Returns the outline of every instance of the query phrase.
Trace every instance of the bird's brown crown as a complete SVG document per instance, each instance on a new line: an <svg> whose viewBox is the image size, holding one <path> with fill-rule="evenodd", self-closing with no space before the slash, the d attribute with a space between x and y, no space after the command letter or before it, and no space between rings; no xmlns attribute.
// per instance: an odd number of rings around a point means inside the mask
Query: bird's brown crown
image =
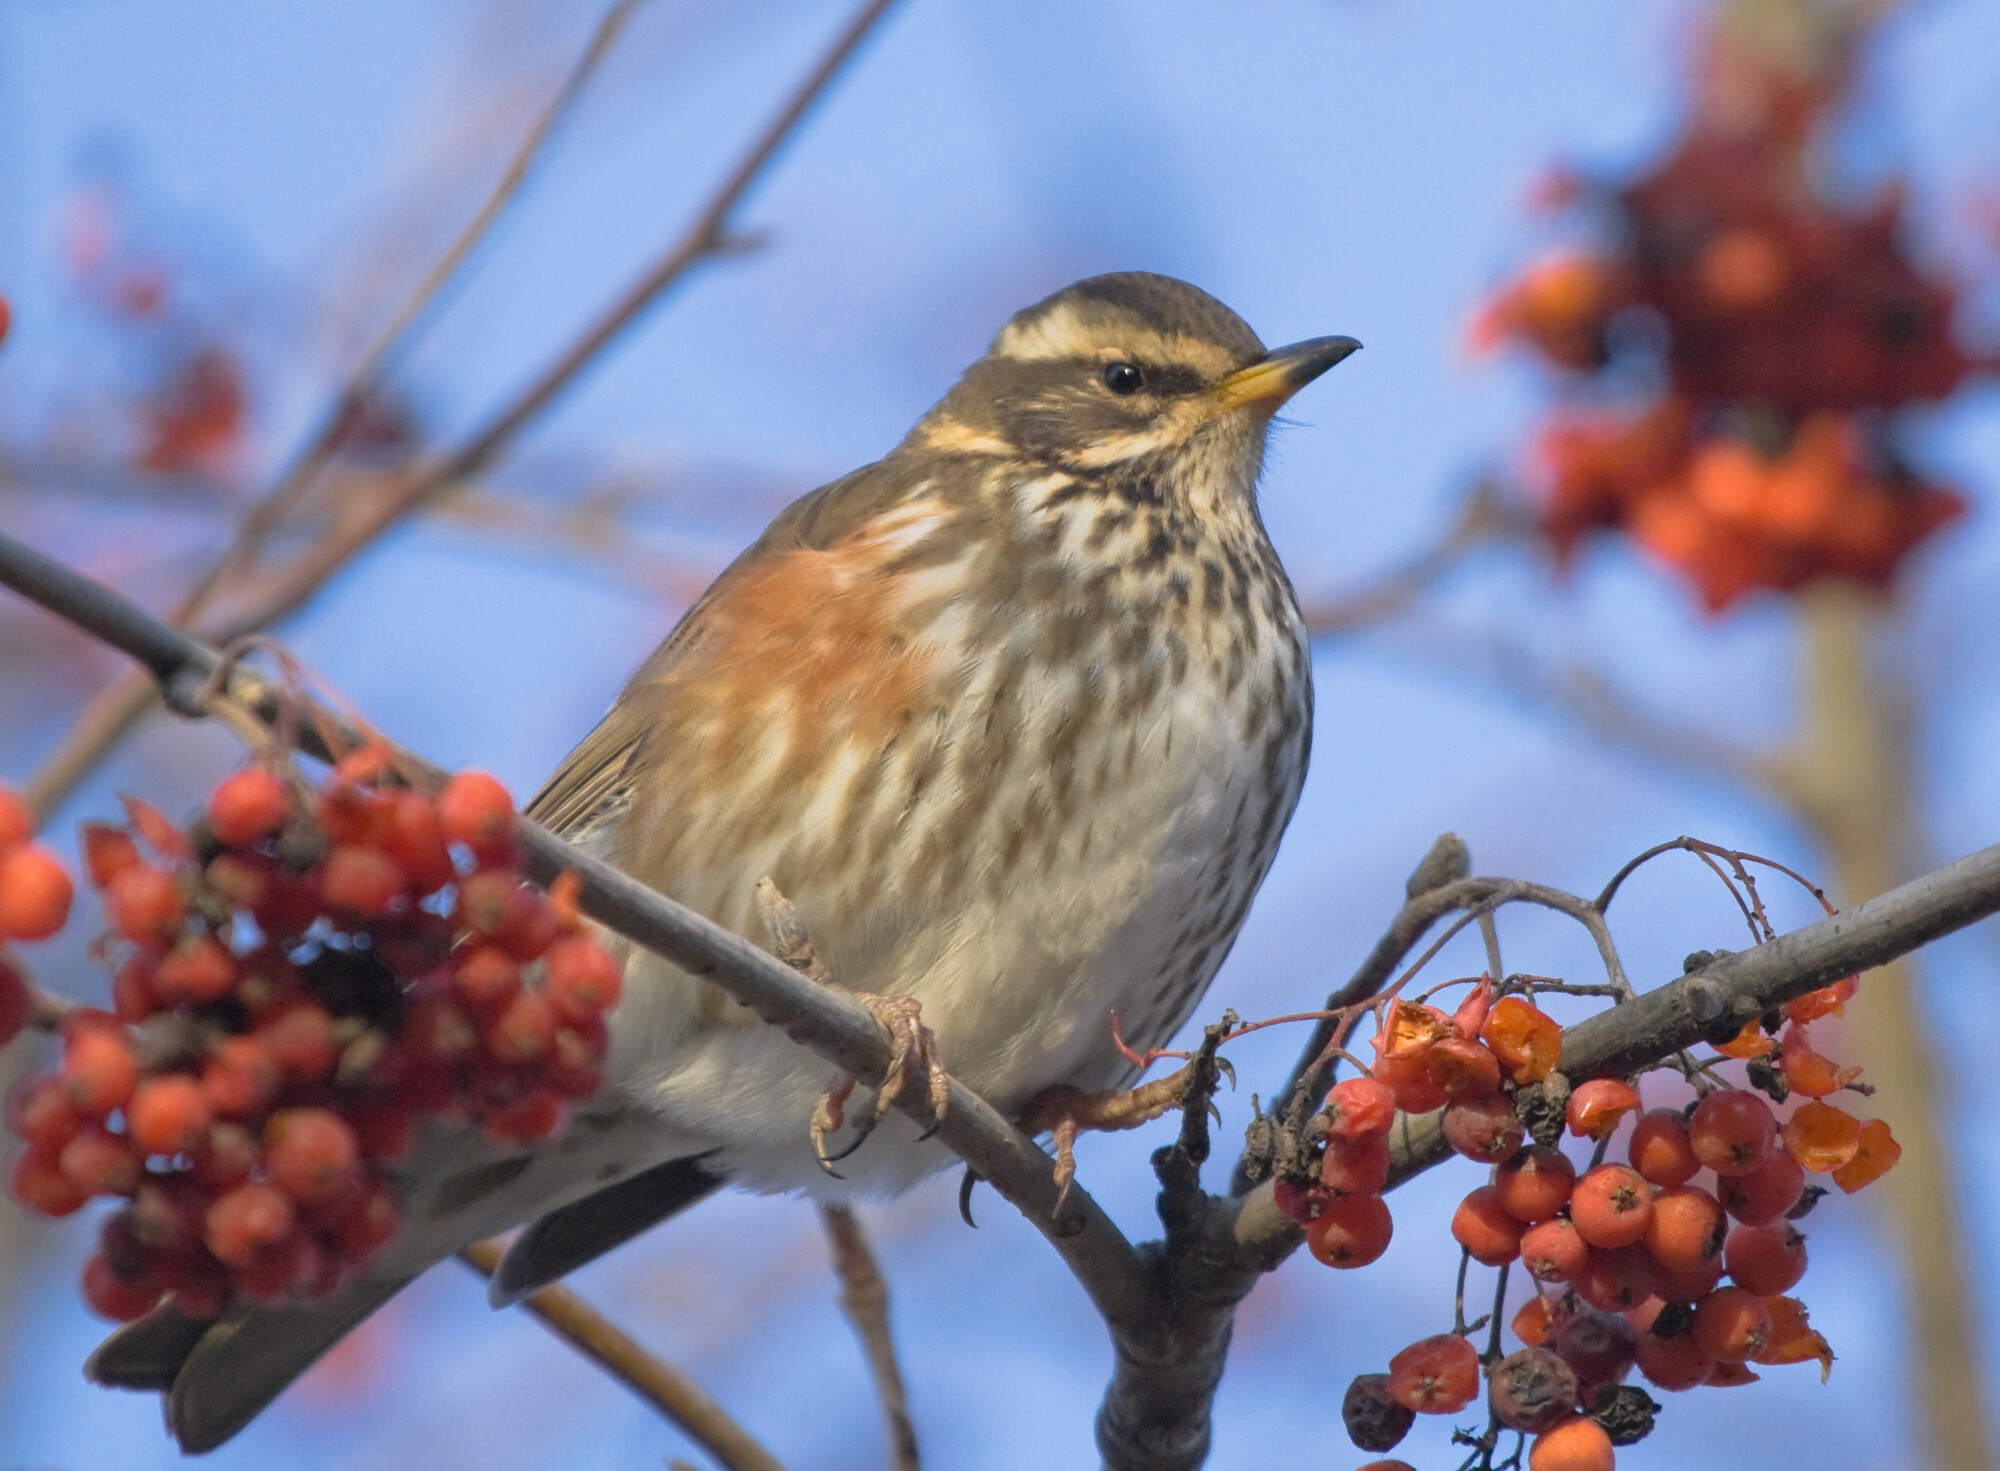
<svg viewBox="0 0 2000 1471"><path fill-rule="evenodd" d="M1245 322L1221 302L1188 283L1148 272L1121 272L1079 281L1015 315L981 358L912 432L910 445L939 451L1010 457L1077 470L1094 470L1177 450L1201 436L1223 417L1217 389L1231 375L1265 357L1265 347Z"/></svg>

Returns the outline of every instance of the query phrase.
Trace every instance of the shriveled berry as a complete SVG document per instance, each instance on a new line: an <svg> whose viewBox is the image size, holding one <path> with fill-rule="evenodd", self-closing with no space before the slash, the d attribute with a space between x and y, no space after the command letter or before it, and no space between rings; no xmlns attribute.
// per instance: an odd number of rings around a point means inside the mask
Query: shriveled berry
<svg viewBox="0 0 2000 1471"><path fill-rule="evenodd" d="M1605 1430L1614 1446L1633 1445L1646 1438L1654 1428L1657 1413L1663 1407L1638 1386L1620 1385L1596 1390L1587 1411L1589 1418Z"/></svg>
<svg viewBox="0 0 2000 1471"><path fill-rule="evenodd" d="M1574 1166L1560 1151L1548 1146L1529 1146L1497 1167L1494 1183L1508 1213L1525 1222L1538 1222L1552 1218L1568 1200L1576 1178Z"/></svg>
<svg viewBox="0 0 2000 1471"><path fill-rule="evenodd" d="M1390 1395L1390 1375L1381 1373L1359 1375L1351 1382L1343 1398L1342 1412L1343 1422L1353 1444L1364 1451L1388 1451L1403 1440L1414 1422L1415 1412Z"/></svg>
<svg viewBox="0 0 2000 1471"><path fill-rule="evenodd" d="M1840 1090L1861 1074L1859 1066L1839 1066L1810 1047L1806 1027L1795 1022L1787 1027L1781 1044L1780 1065L1790 1092L1809 1098L1821 1098Z"/></svg>
<svg viewBox="0 0 2000 1471"><path fill-rule="evenodd" d="M1566 1122L1571 1135L1596 1140L1608 1137L1627 1114L1637 1109L1640 1102L1638 1093L1628 1084L1618 1080L1599 1078L1580 1083L1572 1091L1566 1104Z"/></svg>
<svg viewBox="0 0 2000 1471"><path fill-rule="evenodd" d="M1772 1330L1766 1346L1754 1356L1754 1363L1776 1365L1818 1360L1822 1367L1822 1383L1830 1373L1834 1355L1825 1337L1810 1328L1806 1307L1799 1299L1791 1297L1771 1297L1764 1301L1772 1319Z"/></svg>
<svg viewBox="0 0 2000 1471"><path fill-rule="evenodd" d="M253 766L234 772L220 781L211 793L206 811L210 828L222 843L233 848L251 845L276 833L291 813L291 797L282 780L266 768Z"/></svg>
<svg viewBox="0 0 2000 1471"><path fill-rule="evenodd" d="M1772 1325L1769 1311L1759 1296L1739 1286L1718 1287L1695 1306L1692 1332L1698 1347L1722 1364L1741 1364L1760 1352L1769 1342Z"/></svg>
<svg viewBox="0 0 2000 1471"><path fill-rule="evenodd" d="M1760 1297L1773 1297L1788 1291L1803 1277L1807 1267L1806 1237L1794 1226L1782 1220L1766 1226L1738 1225L1729 1233L1724 1254L1725 1267L1733 1283Z"/></svg>
<svg viewBox="0 0 2000 1471"><path fill-rule="evenodd" d="M1509 995L1494 1003L1481 1029L1481 1038L1496 1056L1514 1084L1523 1085L1539 1082L1555 1069L1561 1054L1561 1028L1554 1020L1522 997Z"/></svg>
<svg viewBox="0 0 2000 1471"><path fill-rule="evenodd" d="M55 855L40 844L26 844L0 850L0 937L31 941L45 939L57 933L66 924L74 894L73 882Z"/></svg>
<svg viewBox="0 0 2000 1471"><path fill-rule="evenodd" d="M1728 1089L1709 1093L1697 1106L1689 1124L1690 1145L1701 1162L1721 1176L1745 1175L1762 1163L1772 1149L1778 1129L1769 1105L1759 1096L1743 1090Z"/></svg>
<svg viewBox="0 0 2000 1471"><path fill-rule="evenodd" d="M1502 1094L1494 1093L1480 1097L1455 1101L1444 1112L1442 1126L1447 1143L1459 1154L1482 1163L1495 1164L1511 1158L1521 1150L1526 1138L1526 1131L1511 1102Z"/></svg>
<svg viewBox="0 0 2000 1471"><path fill-rule="evenodd" d="M1489 1374L1488 1403L1495 1417L1509 1428L1529 1433L1542 1431L1575 1413L1579 1384L1576 1374L1559 1354L1547 1348L1528 1347L1507 1356L1494 1365Z"/></svg>
<svg viewBox="0 0 2000 1471"><path fill-rule="evenodd" d="M211 1111L196 1080L184 1074L172 1073L140 1081L127 1108L127 1128L134 1144L148 1154L170 1155L191 1151L201 1145L213 1120Z"/></svg>
<svg viewBox="0 0 2000 1471"><path fill-rule="evenodd" d="M1864 1187L1888 1172L1899 1160L1902 1148L1893 1138L1888 1124L1879 1118L1862 1122L1859 1130L1856 1152L1849 1160L1832 1171L1833 1182L1845 1193L1852 1193Z"/></svg>
<svg viewBox="0 0 2000 1471"><path fill-rule="evenodd" d="M1625 1378L1633 1363L1638 1335L1630 1323L1616 1313L1581 1308L1563 1315L1557 1322L1552 1347L1583 1383L1595 1385L1615 1384Z"/></svg>
<svg viewBox="0 0 2000 1471"><path fill-rule="evenodd" d="M1349 1269L1365 1266L1380 1258L1392 1238L1393 1222L1388 1206L1377 1195L1358 1195L1331 1199L1306 1227L1306 1242L1316 1259L1331 1267Z"/></svg>
<svg viewBox="0 0 2000 1471"><path fill-rule="evenodd" d="M210 1252L221 1262L238 1269L249 1267L263 1251L285 1239L292 1232L296 1217L291 1197L268 1184L246 1183L224 1193L208 1208L204 1218L204 1240Z"/></svg>
<svg viewBox="0 0 2000 1471"><path fill-rule="evenodd" d="M1497 1191L1489 1185L1476 1188L1463 1199L1455 1211L1451 1226L1452 1236L1475 1260L1486 1266L1498 1266L1514 1260L1521 1250L1524 1226L1504 1210Z"/></svg>
<svg viewBox="0 0 2000 1471"><path fill-rule="evenodd" d="M1451 1414L1463 1409L1477 1394L1479 1382L1478 1352L1466 1338L1452 1333L1429 1337L1403 1349L1390 1360L1390 1397L1417 1413Z"/></svg>
<svg viewBox="0 0 2000 1471"><path fill-rule="evenodd" d="M1609 1249L1631 1245L1644 1237L1652 1215L1652 1189L1638 1173L1625 1164L1606 1163L1591 1170L1577 1182L1570 1196L1571 1219L1584 1240L1593 1246Z"/></svg>

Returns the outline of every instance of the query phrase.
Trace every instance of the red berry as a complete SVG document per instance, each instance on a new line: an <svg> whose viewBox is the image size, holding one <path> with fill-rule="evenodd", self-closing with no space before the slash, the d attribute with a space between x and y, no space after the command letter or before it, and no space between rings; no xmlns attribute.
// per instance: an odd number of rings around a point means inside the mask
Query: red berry
<svg viewBox="0 0 2000 1471"><path fill-rule="evenodd" d="M1570 1221L1553 1217L1529 1227L1521 1236L1521 1260L1531 1276L1542 1282L1568 1282L1581 1270L1588 1256L1589 1248Z"/></svg>
<svg viewBox="0 0 2000 1471"><path fill-rule="evenodd" d="M287 1005L267 1017L255 1033L285 1073L296 1080L309 1083L323 1081L333 1070L339 1058L340 1049L330 1015L316 1003L299 1001Z"/></svg>
<svg viewBox="0 0 2000 1471"><path fill-rule="evenodd" d="M1461 1201L1453 1217L1451 1228L1454 1239L1477 1261L1486 1266L1499 1266L1511 1261L1521 1252L1524 1225L1506 1213L1495 1188L1488 1185L1476 1188Z"/></svg>
<svg viewBox="0 0 2000 1471"><path fill-rule="evenodd" d="M195 1078L176 1073L143 1080L137 1087L127 1108L127 1127L134 1144L148 1154L168 1155L188 1152L200 1146L212 1121L212 1113Z"/></svg>
<svg viewBox="0 0 2000 1471"><path fill-rule="evenodd" d="M67 1037L61 1070L72 1100L83 1113L100 1118L125 1104L139 1080L139 1068L128 1039L121 1029L100 1025L76 1026Z"/></svg>
<svg viewBox="0 0 2000 1471"><path fill-rule="evenodd" d="M1702 1270L1719 1257L1727 1229L1721 1205L1708 1192L1697 1187L1681 1186L1664 1189L1654 1198L1653 1211L1644 1235L1645 1246L1656 1261L1670 1272L1693 1272Z"/></svg>
<svg viewBox="0 0 2000 1471"><path fill-rule="evenodd" d="M598 942L582 935L562 938L549 947L544 959L548 1000L562 1018L572 1022L584 1022L604 1014L616 1005L622 990L623 968L616 956Z"/></svg>
<svg viewBox="0 0 2000 1471"><path fill-rule="evenodd" d="M159 1009L159 1000L153 988L153 975L158 957L147 950L128 957L113 974L111 985L113 1009L119 1020L130 1025L143 1021Z"/></svg>
<svg viewBox="0 0 2000 1471"><path fill-rule="evenodd" d="M156 807L138 798L121 794L120 801L126 813L129 825L159 857L176 862L188 857L191 850L185 834Z"/></svg>
<svg viewBox="0 0 2000 1471"><path fill-rule="evenodd" d="M61 930L67 921L74 894L73 882L53 853L41 846L30 844L0 850L0 937L32 941L45 939Z"/></svg>
<svg viewBox="0 0 2000 1471"><path fill-rule="evenodd" d="M262 1251L285 1239L292 1232L296 1213L290 1196L270 1185L248 1182L226 1192L209 1207L204 1218L204 1240L210 1252L224 1264L241 1269L250 1266Z"/></svg>
<svg viewBox="0 0 2000 1471"><path fill-rule="evenodd" d="M161 1294L156 1286L124 1281L114 1274L102 1253L94 1253L87 1261L82 1274L82 1293L88 1307L100 1316L112 1322L130 1322L143 1316L158 1304Z"/></svg>
<svg viewBox="0 0 2000 1471"><path fill-rule="evenodd" d="M1665 1302L1690 1304L1699 1301L1717 1286L1723 1275L1724 1264L1720 1253L1703 1265L1691 1269L1678 1271L1661 1267L1658 1272L1653 1292Z"/></svg>
<svg viewBox="0 0 2000 1471"><path fill-rule="evenodd" d="M17 1157L11 1169L9 1183L10 1193L21 1206L51 1218L65 1217L80 1209L88 1197L64 1173L56 1156L40 1149L29 1149Z"/></svg>
<svg viewBox="0 0 2000 1471"><path fill-rule="evenodd" d="M136 863L117 872L105 889L104 901L107 917L116 933L139 944L169 940L184 922L185 910L174 874L148 865Z"/></svg>
<svg viewBox="0 0 2000 1471"><path fill-rule="evenodd" d="M498 943L508 930L514 919L520 888L518 880L509 872L489 871L471 875L460 884L453 917L458 924L475 935Z"/></svg>
<svg viewBox="0 0 2000 1471"><path fill-rule="evenodd" d="M1332 1194L1345 1196L1382 1194L1392 1165L1387 1136L1376 1136L1358 1143L1329 1139L1322 1155L1320 1181Z"/></svg>
<svg viewBox="0 0 2000 1471"><path fill-rule="evenodd" d="M1583 1082L1571 1092L1566 1108L1567 1127L1572 1136L1602 1139L1613 1133L1624 1116L1639 1106L1639 1095L1630 1085L1619 1080L1599 1078Z"/></svg>
<svg viewBox="0 0 2000 1471"><path fill-rule="evenodd" d="M1763 1349L1769 1339L1772 1323L1768 1309L1758 1296L1739 1286L1718 1287L1695 1306L1692 1332L1698 1347L1723 1364L1741 1364Z"/></svg>
<svg viewBox="0 0 2000 1471"><path fill-rule="evenodd" d="M1729 1232L1724 1255L1726 1269L1734 1284L1760 1297L1774 1297L1789 1291L1803 1276L1807 1267L1806 1237L1788 1222L1780 1221L1764 1226L1739 1225Z"/></svg>
<svg viewBox="0 0 2000 1471"><path fill-rule="evenodd" d="M1392 1239L1393 1223L1389 1209L1379 1196L1361 1195L1330 1199L1306 1228L1306 1242L1314 1257L1331 1268L1350 1269L1368 1265L1380 1257Z"/></svg>
<svg viewBox="0 0 2000 1471"><path fill-rule="evenodd" d="M283 1077L281 1066L260 1034L228 1035L215 1043L203 1068L200 1081L201 1094L213 1113L242 1119L263 1109L277 1092Z"/></svg>
<svg viewBox="0 0 2000 1471"><path fill-rule="evenodd" d="M0 954L0 1047L3 1047L24 1029L34 1014L33 994L24 976L4 956Z"/></svg>
<svg viewBox="0 0 2000 1471"><path fill-rule="evenodd" d="M1518 1153L1526 1139L1526 1132L1511 1102L1502 1094L1495 1093L1483 1097L1455 1101L1444 1112L1442 1126L1446 1140L1457 1153L1482 1163L1501 1163Z"/></svg>
<svg viewBox="0 0 2000 1471"><path fill-rule="evenodd" d="M1586 1242L1596 1247L1609 1249L1631 1245L1644 1237L1652 1214L1652 1187L1628 1165L1602 1164L1589 1171L1575 1186L1570 1197L1571 1219Z"/></svg>
<svg viewBox="0 0 2000 1471"><path fill-rule="evenodd" d="M1564 1316L1555 1330L1553 1348L1584 1383L1595 1385L1614 1384L1623 1381L1633 1364L1637 1338L1635 1330L1624 1318L1612 1313L1580 1309Z"/></svg>
<svg viewBox="0 0 2000 1471"><path fill-rule="evenodd" d="M1762 1164L1747 1174L1723 1177L1719 1181L1720 1202L1731 1217L1747 1225L1760 1226L1776 1221L1790 1211L1803 1195L1806 1179L1805 1169L1784 1149L1773 1149Z"/></svg>
<svg viewBox="0 0 2000 1471"><path fill-rule="evenodd" d="M1390 1088L1396 1109L1413 1114L1425 1113L1441 1107L1448 1101L1443 1091L1431 1077L1427 1067L1424 1047L1404 1053L1379 1055L1371 1071L1374 1080Z"/></svg>
<svg viewBox="0 0 2000 1471"><path fill-rule="evenodd" d="M1584 1301L1607 1312L1618 1313L1636 1307L1655 1294L1659 1278L1659 1268L1644 1248L1636 1245L1615 1249L1590 1249L1583 1266L1572 1279L1572 1285Z"/></svg>
<svg viewBox="0 0 2000 1471"><path fill-rule="evenodd" d="M480 1121L482 1129L488 1138L504 1146L517 1147L530 1145L551 1137L560 1125L560 1101L552 1089L537 1088L511 1103L488 1112Z"/></svg>
<svg viewBox="0 0 2000 1471"><path fill-rule="evenodd" d="M420 893L430 894L456 879L456 871L435 805L428 797L416 792L404 790L389 794L387 819L379 844L407 876L412 887Z"/></svg>
<svg viewBox="0 0 2000 1471"><path fill-rule="evenodd" d="M549 1049L555 1028L555 1018L546 1000L536 991L521 991L487 1027L484 1038L488 1050L495 1059L508 1064L528 1063L542 1057Z"/></svg>
<svg viewBox="0 0 2000 1471"><path fill-rule="evenodd" d="M85 1122L85 1117L72 1100L66 1081L58 1074L25 1075L8 1090L5 1103L5 1119L8 1130L31 1147L53 1154L59 1151Z"/></svg>
<svg viewBox="0 0 2000 1471"><path fill-rule="evenodd" d="M568 1098L586 1098L596 1093L603 1085L602 1063L608 1048L608 1031L601 1017L590 1021L559 1027L555 1033L546 1067L546 1082L562 1096Z"/></svg>
<svg viewBox="0 0 2000 1471"><path fill-rule="evenodd" d="M1660 1389L1672 1392L1685 1391L1703 1384L1716 1366L1716 1361L1695 1342L1689 1325L1684 1322L1674 1336L1662 1336L1650 1329L1639 1336L1636 1351L1636 1366L1649 1382Z"/></svg>
<svg viewBox="0 0 2000 1471"><path fill-rule="evenodd" d="M237 975L235 959L210 935L189 935L159 960L151 979L152 990L159 1001L168 1006L204 1004L222 999L233 989Z"/></svg>
<svg viewBox="0 0 2000 1471"><path fill-rule="evenodd" d="M1767 1103L1756 1094L1734 1089L1711 1092L1699 1102L1689 1125L1690 1145L1700 1162L1724 1176L1744 1175L1759 1167L1770 1153L1777 1135L1777 1123Z"/></svg>
<svg viewBox="0 0 2000 1471"><path fill-rule="evenodd" d="M80 827L81 844L86 872L93 886L101 891L107 888L117 874L140 863L141 859L135 839L123 829L96 822L83 822Z"/></svg>
<svg viewBox="0 0 2000 1471"><path fill-rule="evenodd" d="M379 848L354 844L344 844L332 848L321 871L319 885L322 897L330 905L361 917L374 918L387 913L403 895L407 877L391 858Z"/></svg>
<svg viewBox="0 0 2000 1471"><path fill-rule="evenodd" d="M266 768L253 766L230 774L219 782L209 798L207 812L210 828L223 844L233 847L246 847L278 832L291 812L291 796L282 780Z"/></svg>
<svg viewBox="0 0 2000 1471"><path fill-rule="evenodd" d="M254 1135L241 1124L224 1121L214 1125L203 1143L192 1152L190 1174L197 1183L209 1191L218 1193L230 1190L244 1183L262 1161L262 1152Z"/></svg>
<svg viewBox="0 0 2000 1471"><path fill-rule="evenodd" d="M386 1184L376 1183L365 1191L358 1206L346 1215L336 1234L336 1244L341 1260L356 1265L363 1263L393 1238L399 1225L399 1216L393 1192Z"/></svg>
<svg viewBox="0 0 2000 1471"><path fill-rule="evenodd" d="M437 799L437 811L446 839L467 846L482 866L506 862L513 854L515 817L512 800L504 786L488 774L469 770L453 776Z"/></svg>
<svg viewBox="0 0 2000 1471"><path fill-rule="evenodd" d="M1499 1061L1489 1049L1477 1041L1461 1036L1447 1036L1432 1044L1425 1052L1425 1065L1431 1080L1448 1100L1489 1096L1498 1090L1501 1070Z"/></svg>
<svg viewBox="0 0 2000 1471"><path fill-rule="evenodd" d="M1494 1183L1509 1214L1520 1220L1531 1223L1551 1219L1568 1200L1576 1178L1574 1166L1561 1152L1548 1146L1533 1145L1497 1166Z"/></svg>
<svg viewBox="0 0 2000 1471"><path fill-rule="evenodd" d="M1396 1107L1393 1093L1387 1086L1370 1077L1358 1077L1344 1080L1333 1087L1328 1096L1328 1137L1356 1143L1385 1135L1393 1123Z"/></svg>
<svg viewBox="0 0 2000 1471"><path fill-rule="evenodd" d="M1467 1339L1455 1334L1443 1334L1424 1339L1403 1349L1391 1359L1389 1392L1397 1402L1418 1413L1453 1414L1464 1408L1476 1396L1479 1385L1478 1352Z"/></svg>
<svg viewBox="0 0 2000 1471"><path fill-rule="evenodd" d="M1655 1109L1644 1114L1636 1124L1628 1148L1628 1157L1633 1167L1652 1184L1665 1187L1684 1185L1702 1168L1689 1141L1686 1125L1677 1110Z"/></svg>
<svg viewBox="0 0 2000 1471"><path fill-rule="evenodd" d="M340 1116L325 1108L307 1107L282 1110L272 1116L264 1131L271 1182L304 1205L326 1202L353 1186L358 1173L359 1145L353 1130Z"/></svg>
<svg viewBox="0 0 2000 1471"><path fill-rule="evenodd" d="M510 915L496 940L510 955L523 962L541 957L563 932L560 918L555 908L540 891L528 886L518 886L514 891Z"/></svg>
<svg viewBox="0 0 2000 1471"><path fill-rule="evenodd" d="M63 1146L58 1158L59 1168L72 1185L86 1196L130 1194L139 1186L143 1170L143 1162L130 1143L95 1124L83 1128Z"/></svg>

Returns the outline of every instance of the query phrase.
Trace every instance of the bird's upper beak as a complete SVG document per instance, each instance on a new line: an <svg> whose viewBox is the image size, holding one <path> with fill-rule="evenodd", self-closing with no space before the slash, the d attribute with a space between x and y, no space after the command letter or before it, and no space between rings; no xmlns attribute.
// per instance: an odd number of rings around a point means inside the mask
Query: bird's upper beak
<svg viewBox="0 0 2000 1471"><path fill-rule="evenodd" d="M1255 404L1272 413L1299 390L1360 348L1361 344L1349 336L1329 336L1307 340L1273 350L1262 359L1227 376L1214 389L1221 409L1228 410Z"/></svg>

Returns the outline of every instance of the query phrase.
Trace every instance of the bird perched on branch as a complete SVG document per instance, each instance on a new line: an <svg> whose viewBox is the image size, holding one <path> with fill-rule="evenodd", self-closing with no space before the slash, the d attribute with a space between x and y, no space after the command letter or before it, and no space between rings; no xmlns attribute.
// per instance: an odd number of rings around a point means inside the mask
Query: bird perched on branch
<svg viewBox="0 0 2000 1471"><path fill-rule="evenodd" d="M1273 412L1359 344L1331 336L1268 352L1242 319L1196 287L1159 275L1123 272L1084 280L1021 312L888 456L795 502L711 586L534 800L529 814L710 918L763 942L762 879L790 900L832 982L866 995L907 1040L934 1034L937 1062L1013 1118L1049 1089L1106 1090L1133 1076L1111 1018L1138 1048L1162 1044L1190 1014L1234 941L1297 801L1307 764L1312 708L1308 646L1294 594L1258 516L1255 493ZM160 1311L110 1337L89 1366L100 1382L165 1392L170 1427L189 1452L228 1440L309 1364L417 1273L465 1243L529 1221L494 1280L495 1302L511 1302L731 1181L759 1190L900 1191L951 1161L898 1115L828 1183L807 1128L827 1082L825 1065L710 986L637 951L613 1025L611 1083L556 1142L511 1154L465 1130L431 1130L399 1177L405 1227L365 1275L327 1305L239 1306L211 1324Z"/></svg>

